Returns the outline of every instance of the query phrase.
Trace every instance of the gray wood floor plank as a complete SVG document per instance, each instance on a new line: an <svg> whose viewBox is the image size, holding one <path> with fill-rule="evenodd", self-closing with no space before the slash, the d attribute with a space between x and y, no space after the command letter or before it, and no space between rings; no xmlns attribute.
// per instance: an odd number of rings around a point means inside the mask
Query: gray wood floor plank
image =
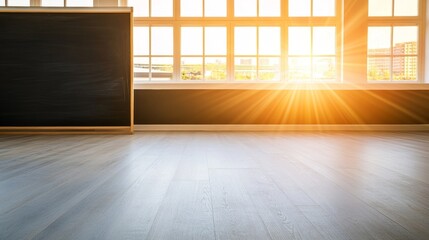
<svg viewBox="0 0 429 240"><path fill-rule="evenodd" d="M300 160L306 162L307 166L336 182L340 186L344 189L354 189L357 182L360 181L365 183L366 187L358 189L357 191L348 191L355 196L394 221L404 227L409 231L418 233L423 236L429 228L429 195L429 188L423 183L414 183L414 187L412 188L394 180L388 181L378 176L362 170L354 169L334 169L321 165L314 161ZM342 181L336 181L339 176L343 176Z"/></svg>
<svg viewBox="0 0 429 240"><path fill-rule="evenodd" d="M177 240L184 239L195 240L204 239L206 240L215 239L211 198L210 186L208 181L173 181L170 185L169 189L160 208L148 235L147 239L160 240Z"/></svg>
<svg viewBox="0 0 429 240"><path fill-rule="evenodd" d="M283 239L306 239L310 240L323 238L319 231L306 218L299 208L292 203L280 189L276 186L274 182L265 175L261 170L255 169L243 169L238 171L238 175L257 210L269 233L271 238L280 240Z"/></svg>
<svg viewBox="0 0 429 240"><path fill-rule="evenodd" d="M270 235L250 197L247 193L245 187L238 177L238 170L232 169L210 169L209 171L212 194L213 209L215 230L217 239L239 240L244 239L253 240L251 239L260 240L271 239Z"/></svg>
<svg viewBox="0 0 429 240"><path fill-rule="evenodd" d="M125 155L129 155L128 148L126 145L113 148L110 145L110 152L109 148L102 144L87 148L81 146L78 151L68 152L68 156L62 156L62 154L54 154L39 160L49 162L42 167L34 169L32 164L29 164L31 170L28 170L26 166L21 168L25 171L20 174L14 175L8 179L0 182L0 189L10 189L7 195L0 195L0 200L2 203L0 206L0 213L4 213L4 209L14 209L30 199L36 199L38 195L45 193L56 186L61 186L66 181L70 181L70 178L74 179L73 177L80 174L81 171L85 172L89 169L93 169L95 173L105 168L103 165L111 164L110 158L116 160L119 158L114 158L115 153L121 152ZM115 141L111 141L112 144L115 145ZM57 151L62 153L62 150Z"/></svg>
<svg viewBox="0 0 429 240"><path fill-rule="evenodd" d="M0 225L2 228L0 232L0 239L31 239L34 235L43 230L74 206L85 198L118 172L133 162L130 158L134 157L138 153L137 151L123 152L124 155L115 156L114 152L122 148L120 147L112 148L112 152L107 152L105 156L102 152L98 157L94 156L90 159L83 159L82 168L65 175L63 179L62 176L54 179L59 182L50 183L49 179L40 180L40 187L44 186L43 181L51 185L49 189L43 189L37 196L33 196L2 214L0 218ZM24 183L29 183L28 179L24 179ZM109 153L116 157L109 158ZM18 227L20 231L14 231ZM125 145L124 147L130 147ZM129 162L124 160L130 160Z"/></svg>
<svg viewBox="0 0 429 240"><path fill-rule="evenodd" d="M104 240L171 239L259 239L307 239L360 240L371 239L394 240L427 240L429 233L429 133L386 133L314 132L299 133L263 132L148 132L125 136L104 135L98 136L0 136L0 239L12 240L35 239L100 239Z"/></svg>
<svg viewBox="0 0 429 240"><path fill-rule="evenodd" d="M183 139L187 144L181 157L181 162L176 172L174 179L176 181L188 180L197 181L208 181L209 179L208 173L207 150L207 145L210 145L212 143L211 139L206 137L199 134L192 133L188 135L190 136Z"/></svg>

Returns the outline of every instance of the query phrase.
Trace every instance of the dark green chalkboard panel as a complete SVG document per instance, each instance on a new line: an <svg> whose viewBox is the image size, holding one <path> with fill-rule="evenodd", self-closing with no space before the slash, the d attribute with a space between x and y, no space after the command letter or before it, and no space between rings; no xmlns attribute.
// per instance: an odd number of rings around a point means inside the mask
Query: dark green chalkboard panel
<svg viewBox="0 0 429 240"><path fill-rule="evenodd" d="M75 12L0 12L0 127L33 126L37 127L48 126L80 127L87 126L101 127L112 126L131 126L131 41L130 12L112 12L106 13L101 10L97 12L80 12L77 8Z"/></svg>

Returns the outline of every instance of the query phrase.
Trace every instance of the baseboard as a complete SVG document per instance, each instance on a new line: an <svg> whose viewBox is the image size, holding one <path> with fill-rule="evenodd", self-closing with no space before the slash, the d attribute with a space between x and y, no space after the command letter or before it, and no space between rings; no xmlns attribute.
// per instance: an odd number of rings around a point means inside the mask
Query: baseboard
<svg viewBox="0 0 429 240"><path fill-rule="evenodd" d="M211 125L207 124L187 125L186 124L182 125L155 125L149 124L147 125L135 125L134 131L429 131L429 124L373 124L345 125L346 124L336 125L327 124L305 125L276 125L256 124L252 125L230 124Z"/></svg>

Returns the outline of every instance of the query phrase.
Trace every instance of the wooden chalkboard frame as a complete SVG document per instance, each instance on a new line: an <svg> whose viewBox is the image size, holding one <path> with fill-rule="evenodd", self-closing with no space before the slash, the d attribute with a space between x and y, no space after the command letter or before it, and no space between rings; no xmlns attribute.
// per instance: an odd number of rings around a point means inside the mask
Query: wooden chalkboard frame
<svg viewBox="0 0 429 240"><path fill-rule="evenodd" d="M83 7L61 8L52 7L46 8L13 8L10 7L6 8L0 8L0 13L73 13L86 14L95 13L100 14L125 13L129 14L130 24L130 73L129 77L130 99L130 122L129 126L50 126L22 126L16 127L0 126L0 134L132 134L134 131L134 107L133 68L133 23L134 25L133 16L133 8L129 7L111 8L87 8Z"/></svg>

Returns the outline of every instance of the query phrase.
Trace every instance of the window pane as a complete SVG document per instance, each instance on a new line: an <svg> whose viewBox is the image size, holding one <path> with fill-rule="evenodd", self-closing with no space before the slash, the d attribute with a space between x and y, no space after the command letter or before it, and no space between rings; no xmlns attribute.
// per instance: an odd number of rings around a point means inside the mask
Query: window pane
<svg viewBox="0 0 429 240"><path fill-rule="evenodd" d="M393 76L393 80L409 80L413 81L417 80L417 65L418 67L417 60L418 62L417 57L412 57L406 56L408 57L394 57L393 60L393 70L392 68Z"/></svg>
<svg viewBox="0 0 429 240"><path fill-rule="evenodd" d="M226 55L227 53L227 46L226 27L206 27L205 30L205 55Z"/></svg>
<svg viewBox="0 0 429 240"><path fill-rule="evenodd" d="M64 0L42 0L41 2L41 6L48 7L63 7L64 5Z"/></svg>
<svg viewBox="0 0 429 240"><path fill-rule="evenodd" d="M72 7L93 7L93 0L67 0L66 2L67 6Z"/></svg>
<svg viewBox="0 0 429 240"><path fill-rule="evenodd" d="M0 0L0 6L5 6L5 0Z"/></svg>
<svg viewBox="0 0 429 240"><path fill-rule="evenodd" d="M156 81L159 80L172 80L173 78L173 58L171 57L160 57L156 58L151 58L152 63L151 68L151 79Z"/></svg>
<svg viewBox="0 0 429 240"><path fill-rule="evenodd" d="M205 79L208 80L226 80L227 75L226 72L226 58L222 58L208 57L209 58L205 58Z"/></svg>
<svg viewBox="0 0 429 240"><path fill-rule="evenodd" d="M290 57L288 63L288 72L289 80L296 81L307 81L312 78L311 77L312 73L311 68L311 59L308 57Z"/></svg>
<svg viewBox="0 0 429 240"><path fill-rule="evenodd" d="M148 17L149 15L149 0L128 0L128 6L132 6L134 9L133 8L133 13L134 17Z"/></svg>
<svg viewBox="0 0 429 240"><path fill-rule="evenodd" d="M181 79L184 80L202 80L203 78L203 66L202 64L203 62L202 58L191 58L187 57L185 58L181 58Z"/></svg>
<svg viewBox="0 0 429 240"><path fill-rule="evenodd" d="M372 81L385 80L390 80L390 64L391 59L386 57L372 57L368 58L368 66L367 64L368 72L368 80Z"/></svg>
<svg viewBox="0 0 429 240"><path fill-rule="evenodd" d="M256 80L257 76L256 65L256 58L235 58L235 64L234 68L235 70L234 79L237 80Z"/></svg>
<svg viewBox="0 0 429 240"><path fill-rule="evenodd" d="M181 6L181 10L180 8L181 14L181 16L186 17L201 17L202 15L202 7L203 9L202 1L204 0L180 0Z"/></svg>
<svg viewBox="0 0 429 240"><path fill-rule="evenodd" d="M234 35L235 41L235 55L256 55L257 51L256 27L236 27L235 30L235 37Z"/></svg>
<svg viewBox="0 0 429 240"><path fill-rule="evenodd" d="M397 16L418 16L418 0L395 0L394 11L394 15Z"/></svg>
<svg viewBox="0 0 429 240"><path fill-rule="evenodd" d="M141 81L148 80L149 78L149 58L145 57L146 58L140 57L135 57L134 60L134 80L137 81Z"/></svg>
<svg viewBox="0 0 429 240"><path fill-rule="evenodd" d="M390 55L391 43L391 27L369 27L368 30L368 55Z"/></svg>
<svg viewBox="0 0 429 240"><path fill-rule="evenodd" d="M133 34L134 38L133 43L134 55L149 55L149 27L134 27L134 31Z"/></svg>
<svg viewBox="0 0 429 240"><path fill-rule="evenodd" d="M181 55L203 55L203 32L202 27L182 27L181 30Z"/></svg>
<svg viewBox="0 0 429 240"><path fill-rule="evenodd" d="M151 16L156 17L172 17L173 15L173 0L151 0Z"/></svg>
<svg viewBox="0 0 429 240"><path fill-rule="evenodd" d="M314 27L313 30L313 54L318 55L335 55L336 51L336 31L335 27Z"/></svg>
<svg viewBox="0 0 429 240"><path fill-rule="evenodd" d="M173 55L173 28L171 27L152 27L151 32L151 39L152 55Z"/></svg>
<svg viewBox="0 0 429 240"><path fill-rule="evenodd" d="M270 17L276 17L280 16L280 12L281 8L280 0L259 0L259 16Z"/></svg>
<svg viewBox="0 0 429 240"><path fill-rule="evenodd" d="M313 0L313 16L335 16L336 8L335 4L336 0Z"/></svg>
<svg viewBox="0 0 429 240"><path fill-rule="evenodd" d="M289 16L293 17L297 17L310 16L311 12L311 1L309 0L289 0Z"/></svg>
<svg viewBox="0 0 429 240"><path fill-rule="evenodd" d="M393 30L393 54L396 55L403 55L416 54L418 53L417 49L418 43L417 45L418 39L418 27L414 26L404 26L399 27L394 27Z"/></svg>
<svg viewBox="0 0 429 240"><path fill-rule="evenodd" d="M261 80L267 80L276 81L281 79L280 62L280 58L268 58L264 57L259 59L259 64L258 79Z"/></svg>
<svg viewBox="0 0 429 240"><path fill-rule="evenodd" d="M280 55L281 53L281 45L280 47L281 38L280 27L260 27L259 30L259 54L264 55Z"/></svg>
<svg viewBox="0 0 429 240"><path fill-rule="evenodd" d="M368 15L371 16L392 16L392 1L394 0L369 0L368 5Z"/></svg>
<svg viewBox="0 0 429 240"><path fill-rule="evenodd" d="M336 78L336 62L335 57L315 57L317 58L313 58L313 79L328 80L335 80Z"/></svg>
<svg viewBox="0 0 429 240"><path fill-rule="evenodd" d="M224 17L226 16L227 2L226 0L205 0L205 16L208 17Z"/></svg>
<svg viewBox="0 0 429 240"><path fill-rule="evenodd" d="M233 14L237 17L248 17L257 16L257 0L235 0L234 3L234 10L235 14Z"/></svg>
<svg viewBox="0 0 429 240"><path fill-rule="evenodd" d="M8 0L8 6L30 6L30 0Z"/></svg>
<svg viewBox="0 0 429 240"><path fill-rule="evenodd" d="M289 34L288 32L289 38L289 48L288 46L289 55L310 55L311 53L311 28L309 27L289 27Z"/></svg>

